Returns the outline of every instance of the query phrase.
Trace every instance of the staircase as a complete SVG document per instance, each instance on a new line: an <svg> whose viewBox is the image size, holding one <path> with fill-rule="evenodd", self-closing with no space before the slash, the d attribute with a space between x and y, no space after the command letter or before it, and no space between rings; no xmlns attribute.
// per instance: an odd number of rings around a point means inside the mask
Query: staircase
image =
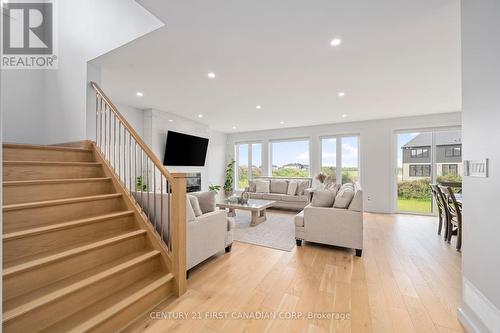
<svg viewBox="0 0 500 333"><path fill-rule="evenodd" d="M152 232L142 226L140 213L135 206L128 202L116 185L116 181L106 164L96 160L95 150L89 148L19 145L4 144L3 149L3 331L8 332L31 332L38 331L53 332L116 331L127 326L133 320L170 296L174 288L174 276L169 271L161 249L148 235Z"/></svg>

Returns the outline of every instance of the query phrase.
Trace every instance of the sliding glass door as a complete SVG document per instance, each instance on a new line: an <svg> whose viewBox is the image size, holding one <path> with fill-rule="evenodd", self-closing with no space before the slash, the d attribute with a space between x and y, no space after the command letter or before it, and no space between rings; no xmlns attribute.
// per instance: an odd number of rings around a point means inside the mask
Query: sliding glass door
<svg viewBox="0 0 500 333"><path fill-rule="evenodd" d="M397 180L397 199L396 210L400 212L407 212L421 214L432 214L434 205L430 187L430 183L448 183L457 186L461 186L463 171L461 154L462 148L460 130L431 130L429 131L402 132L396 133L397 159L397 170L396 174Z"/></svg>
<svg viewBox="0 0 500 333"><path fill-rule="evenodd" d="M397 211L428 214L432 214L432 194L430 188L430 184L432 180L432 142L433 132L416 132L412 133L397 133Z"/></svg>

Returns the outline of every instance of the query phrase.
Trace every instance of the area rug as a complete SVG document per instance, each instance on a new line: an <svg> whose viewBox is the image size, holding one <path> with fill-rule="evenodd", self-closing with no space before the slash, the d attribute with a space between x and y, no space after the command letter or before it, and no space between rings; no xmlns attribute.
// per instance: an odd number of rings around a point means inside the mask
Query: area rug
<svg viewBox="0 0 500 333"><path fill-rule="evenodd" d="M235 217L235 227L233 230L233 239L237 241L248 243L271 248L286 251L291 251L295 246L295 230L293 217L295 215L288 214L274 213L271 211L267 211L267 220L254 227L250 226L250 221L251 219L250 212L242 211L236 211L237 213Z"/></svg>

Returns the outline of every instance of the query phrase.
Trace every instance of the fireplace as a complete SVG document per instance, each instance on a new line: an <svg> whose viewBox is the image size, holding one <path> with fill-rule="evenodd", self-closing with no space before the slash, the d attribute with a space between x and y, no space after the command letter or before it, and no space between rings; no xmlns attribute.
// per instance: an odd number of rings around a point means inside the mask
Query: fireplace
<svg viewBox="0 0 500 333"><path fill-rule="evenodd" d="M201 191L201 173L187 173L186 176L186 190L189 194L189 192L194 192Z"/></svg>

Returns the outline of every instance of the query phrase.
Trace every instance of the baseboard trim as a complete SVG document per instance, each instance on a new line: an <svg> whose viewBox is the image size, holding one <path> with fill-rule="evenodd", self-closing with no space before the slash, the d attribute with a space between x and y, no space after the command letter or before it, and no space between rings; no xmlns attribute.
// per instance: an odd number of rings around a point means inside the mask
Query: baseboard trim
<svg viewBox="0 0 500 333"><path fill-rule="evenodd" d="M458 309L457 314L459 320L469 333L477 333L500 332L500 311L469 281L465 278L463 278L463 305Z"/></svg>

